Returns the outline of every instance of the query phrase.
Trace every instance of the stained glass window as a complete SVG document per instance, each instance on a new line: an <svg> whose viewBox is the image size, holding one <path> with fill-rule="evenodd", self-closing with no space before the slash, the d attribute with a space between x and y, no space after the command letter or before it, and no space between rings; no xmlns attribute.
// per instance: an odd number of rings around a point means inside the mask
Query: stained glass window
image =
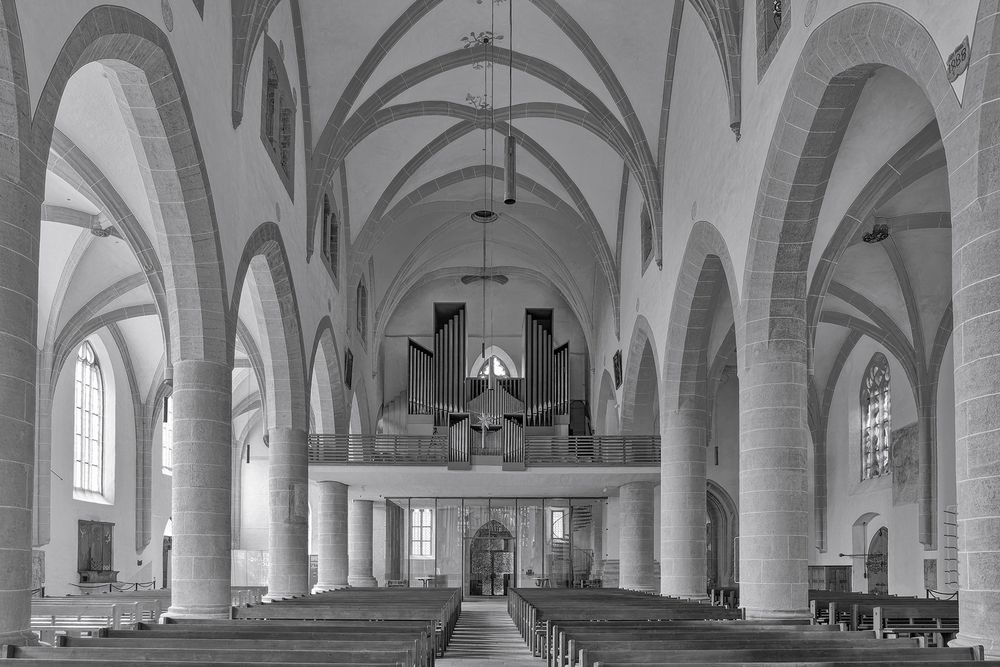
<svg viewBox="0 0 1000 667"><path fill-rule="evenodd" d="M500 358L494 355L483 362L477 374L481 379L489 376L491 365L492 367L494 376L500 378L506 378L510 376L509 370Z"/></svg>
<svg viewBox="0 0 1000 667"><path fill-rule="evenodd" d="M102 374L99 363L93 348L87 341L79 346L75 374L74 435L74 488L85 491L103 493L103 449L104 391Z"/></svg>
<svg viewBox="0 0 1000 667"><path fill-rule="evenodd" d="M876 353L869 363L863 377L860 397L861 419L861 459L861 480L872 479L888 475L890 471L891 404L890 391L890 377L887 359L882 353Z"/></svg>

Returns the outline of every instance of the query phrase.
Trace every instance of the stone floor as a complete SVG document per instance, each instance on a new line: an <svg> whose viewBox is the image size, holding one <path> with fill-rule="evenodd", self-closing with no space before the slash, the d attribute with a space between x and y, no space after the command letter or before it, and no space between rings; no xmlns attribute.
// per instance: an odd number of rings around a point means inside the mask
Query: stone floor
<svg viewBox="0 0 1000 667"><path fill-rule="evenodd" d="M463 599L461 614L453 636L443 658L436 661L438 667L516 667L541 665L544 661L531 655L507 612L506 598L467 598Z"/></svg>

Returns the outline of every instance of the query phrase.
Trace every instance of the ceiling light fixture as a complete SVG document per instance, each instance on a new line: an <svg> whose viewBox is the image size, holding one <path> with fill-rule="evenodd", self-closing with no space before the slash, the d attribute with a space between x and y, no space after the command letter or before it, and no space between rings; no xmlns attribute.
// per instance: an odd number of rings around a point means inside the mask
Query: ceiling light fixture
<svg viewBox="0 0 1000 667"><path fill-rule="evenodd" d="M510 37L509 50L509 65L508 130L505 142L505 157L504 170L505 188L503 202L507 205L512 205L516 203L516 154L517 142L513 135L512 116L513 99L512 94L513 60L513 0L509 0L509 33Z"/></svg>
<svg viewBox="0 0 1000 667"><path fill-rule="evenodd" d="M888 224L882 223L875 223L873 227L872 231L863 235L863 241L870 244L882 242L888 238L889 236Z"/></svg>

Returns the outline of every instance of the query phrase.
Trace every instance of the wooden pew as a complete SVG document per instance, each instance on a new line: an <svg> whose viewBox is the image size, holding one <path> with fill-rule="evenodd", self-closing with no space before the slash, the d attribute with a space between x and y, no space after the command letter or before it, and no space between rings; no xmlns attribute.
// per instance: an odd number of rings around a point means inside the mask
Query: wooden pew
<svg viewBox="0 0 1000 667"><path fill-rule="evenodd" d="M100 628L109 626L117 628L131 627L139 620L139 608L137 603L115 603L93 602L79 600L67 601L51 601L47 599L32 600L30 623L31 630L38 635L41 642L52 643L56 636L67 634L78 636L85 636L95 632Z"/></svg>
<svg viewBox="0 0 1000 667"><path fill-rule="evenodd" d="M873 629L876 637L922 636L928 639L931 645L941 647L956 636L959 630L959 619L956 599L954 606L937 604L926 605L920 600L908 605L895 605L877 606L872 609ZM934 600L939 603L953 601Z"/></svg>
<svg viewBox="0 0 1000 667"><path fill-rule="evenodd" d="M412 649L404 649L361 643L355 647L345 650L286 650L282 648L266 649L243 649L239 643L220 649L195 648L101 647L7 647L6 657L16 659L75 660L101 660L107 664L124 663L144 663L148 661L177 662L192 664L211 664L215 662L258 663L269 664L292 661L297 664L345 664L413 665Z"/></svg>
<svg viewBox="0 0 1000 667"><path fill-rule="evenodd" d="M384 621L389 620L411 620L432 621L437 624L437 651L442 654L452 635L459 616L461 604L461 589L454 588L424 589L397 588L393 589L346 589L321 593L304 597L258 605L233 610L232 618L244 620L353 620L360 619Z"/></svg>

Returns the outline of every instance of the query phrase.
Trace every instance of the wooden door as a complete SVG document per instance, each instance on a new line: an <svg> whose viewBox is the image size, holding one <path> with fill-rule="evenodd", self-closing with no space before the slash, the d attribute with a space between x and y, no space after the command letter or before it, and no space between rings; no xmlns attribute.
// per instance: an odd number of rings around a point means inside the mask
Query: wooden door
<svg viewBox="0 0 1000 667"><path fill-rule="evenodd" d="M866 569L868 580L868 592L876 594L888 594L888 531L887 527L882 527L874 535L870 543L866 560Z"/></svg>

